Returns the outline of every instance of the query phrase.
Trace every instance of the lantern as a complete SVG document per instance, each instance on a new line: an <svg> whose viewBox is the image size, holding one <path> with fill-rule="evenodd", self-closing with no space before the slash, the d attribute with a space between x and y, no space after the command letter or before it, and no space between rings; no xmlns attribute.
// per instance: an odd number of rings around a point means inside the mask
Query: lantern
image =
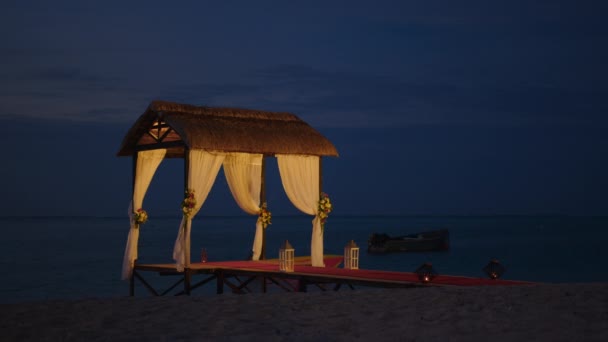
<svg viewBox="0 0 608 342"><path fill-rule="evenodd" d="M490 279L494 280L500 278L505 271L505 267L501 265L497 259L492 259L483 269L483 271L487 274Z"/></svg>
<svg viewBox="0 0 608 342"><path fill-rule="evenodd" d="M201 263L206 263L208 260L207 252L206 248L202 248L201 253Z"/></svg>
<svg viewBox="0 0 608 342"><path fill-rule="evenodd" d="M344 269L359 269L359 248L352 239L344 248Z"/></svg>
<svg viewBox="0 0 608 342"><path fill-rule="evenodd" d="M433 280L437 274L435 270L433 269L432 264L432 263L427 262L418 267L415 272L418 276L419 280L424 283L427 283Z"/></svg>
<svg viewBox="0 0 608 342"><path fill-rule="evenodd" d="M284 243L279 250L279 265L280 271L285 272L294 272L294 249L286 239Z"/></svg>

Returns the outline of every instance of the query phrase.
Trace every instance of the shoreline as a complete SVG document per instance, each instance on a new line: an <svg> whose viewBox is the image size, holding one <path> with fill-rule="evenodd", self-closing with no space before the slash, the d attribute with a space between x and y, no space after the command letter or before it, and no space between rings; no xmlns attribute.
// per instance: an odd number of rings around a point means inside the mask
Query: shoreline
<svg viewBox="0 0 608 342"><path fill-rule="evenodd" d="M178 297L127 297L37 301L22 303L0 304L0 332L5 341L55 341L59 340L116 341L138 340L155 341L198 341L202 340L241 341L252 340L289 341L404 340L444 340L457 341L486 340L511 341L521 339L564 341L593 341L608 340L608 282L596 283L542 284L511 286L458 287L433 287L402 289L380 289L364 288L334 292L280 293Z"/></svg>

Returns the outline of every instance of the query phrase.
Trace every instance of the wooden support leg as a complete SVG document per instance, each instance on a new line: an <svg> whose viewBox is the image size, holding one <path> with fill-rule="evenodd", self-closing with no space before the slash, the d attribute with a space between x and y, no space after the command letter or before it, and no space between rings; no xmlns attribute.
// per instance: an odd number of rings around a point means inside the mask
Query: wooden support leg
<svg viewBox="0 0 608 342"><path fill-rule="evenodd" d="M316 283L313 285L315 285L320 289L323 291L327 291L327 290L323 284Z"/></svg>
<svg viewBox="0 0 608 342"><path fill-rule="evenodd" d="M217 270L216 277L217 280L216 285L216 293L219 294L223 294L224 282L224 275L222 271L220 269L218 272Z"/></svg>
<svg viewBox="0 0 608 342"><path fill-rule="evenodd" d="M183 279L181 279L167 289L162 293L159 295L164 296L169 293L176 287L185 280Z"/></svg>
<svg viewBox="0 0 608 342"><path fill-rule="evenodd" d="M206 284L216 278L216 276L214 275L212 275L207 278L195 284L190 286L191 291L197 288Z"/></svg>
<svg viewBox="0 0 608 342"><path fill-rule="evenodd" d="M253 291L247 286L258 278L256 276L252 276L247 279L248 280L242 281L238 276L234 276L234 277L239 283L239 284L236 288L236 289L233 288L233 292L236 290L239 293L243 293L243 292L247 293L251 293ZM242 290L244 289L245 291Z"/></svg>
<svg viewBox="0 0 608 342"><path fill-rule="evenodd" d="M191 274L190 269L186 268L184 271L184 290L185 294L189 296L191 292Z"/></svg>
<svg viewBox="0 0 608 342"><path fill-rule="evenodd" d="M158 292L140 275L138 273L134 272L133 274L148 290L151 294L155 296L159 296Z"/></svg>
<svg viewBox="0 0 608 342"><path fill-rule="evenodd" d="M133 270L131 275L129 279L129 294L130 296L134 296L135 292L135 285L134 287L135 281L135 274L134 276L135 270Z"/></svg>
<svg viewBox="0 0 608 342"><path fill-rule="evenodd" d="M297 291L297 288L291 287L291 288L286 286L281 283L282 282L289 285L289 286L293 286L290 283L285 280L282 280L278 281L271 277L266 278L272 283L276 285L286 291L290 292Z"/></svg>
<svg viewBox="0 0 608 342"><path fill-rule="evenodd" d="M305 280L304 279L300 279L298 283L298 292L307 292L307 284Z"/></svg>

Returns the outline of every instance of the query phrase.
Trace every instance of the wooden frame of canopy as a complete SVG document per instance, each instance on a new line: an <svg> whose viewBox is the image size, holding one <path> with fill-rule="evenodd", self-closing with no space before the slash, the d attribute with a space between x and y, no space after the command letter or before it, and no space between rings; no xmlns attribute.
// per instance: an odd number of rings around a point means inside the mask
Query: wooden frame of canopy
<svg viewBox="0 0 608 342"><path fill-rule="evenodd" d="M117 156L133 156L133 210L137 209L135 198L138 157L140 151L165 150L163 158L184 158L184 178L185 190L189 189L190 152L194 150L227 153L262 154L261 186L259 199L260 205L265 202L265 157L283 155L310 156L317 156L319 165L319 193L322 188L321 160L323 156L338 156L337 150L331 142L310 126L293 114L268 112L244 109L201 107L162 101L153 101L130 129L123 140ZM186 268L190 262L190 247L189 240L185 248ZM137 242L135 241L135 258L131 257L131 271L137 255ZM141 206L146 189L138 198ZM130 233L127 248L132 237ZM128 258L125 250L125 263ZM264 243L261 251L265 252ZM132 226L133 233L133 218L131 218ZM136 241L139 233L137 229ZM123 266L123 279L125 275Z"/></svg>

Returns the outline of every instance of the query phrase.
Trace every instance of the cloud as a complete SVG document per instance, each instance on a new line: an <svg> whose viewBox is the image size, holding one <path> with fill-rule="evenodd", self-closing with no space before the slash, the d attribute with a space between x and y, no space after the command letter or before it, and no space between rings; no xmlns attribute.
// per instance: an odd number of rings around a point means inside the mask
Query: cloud
<svg viewBox="0 0 608 342"><path fill-rule="evenodd" d="M607 31L598 5L571 3L557 5L552 1L505 3L429 1L423 4L400 2L329 4L319 2L303 8L289 4L267 8L248 4L236 10L219 4L205 12L209 20L197 21L199 11L192 8L182 15L183 9L152 4L141 8L135 5L118 12L111 6L90 9L80 6L54 7L49 13L41 6L11 5L3 15L9 19L2 24L15 30L0 50L0 117L14 116L62 120L131 122L154 99L212 106L253 108L263 110L293 112L312 124L321 127L381 127L418 124L490 124L605 123L607 89L603 80L608 76L604 61L608 52L602 45ZM149 24L149 18L167 12L162 25ZM222 14L231 14L232 22L226 23Z"/></svg>
<svg viewBox="0 0 608 342"><path fill-rule="evenodd" d="M204 82L188 83L175 80L146 88L133 87L124 79L110 75L103 75L73 67L45 67L31 68L19 74L5 72L0 79L0 115L76 121L113 122L130 122L140 114L151 100L157 99L208 106L249 108L263 110L292 112L316 127L387 127L422 124L563 124L608 123L604 115L608 108L604 100L605 91L601 88L571 87L531 84L494 84L472 79L446 82L408 79L404 77L358 72L337 71L292 64L257 69L231 82Z"/></svg>
<svg viewBox="0 0 608 342"><path fill-rule="evenodd" d="M330 127L385 127L399 125L426 124L487 124L492 125L515 124L564 124L607 123L604 114L608 108L603 99L604 91L582 88L572 89L555 86L544 86L532 84L496 84L466 80L461 83L421 82L410 81L397 77L372 75L364 73L329 71L298 65L285 65L257 70L239 84L204 84L182 85L169 92L174 97L189 103L250 108L274 111L287 111L295 113L315 126Z"/></svg>
<svg viewBox="0 0 608 342"><path fill-rule="evenodd" d="M11 117L93 122L110 122L123 121L128 118L130 113L139 113L143 111L139 104L141 98L147 96L134 89L130 89L119 77L108 77L88 71L73 67L51 66L53 67L25 67L13 72L6 72L0 75L0 117Z"/></svg>

